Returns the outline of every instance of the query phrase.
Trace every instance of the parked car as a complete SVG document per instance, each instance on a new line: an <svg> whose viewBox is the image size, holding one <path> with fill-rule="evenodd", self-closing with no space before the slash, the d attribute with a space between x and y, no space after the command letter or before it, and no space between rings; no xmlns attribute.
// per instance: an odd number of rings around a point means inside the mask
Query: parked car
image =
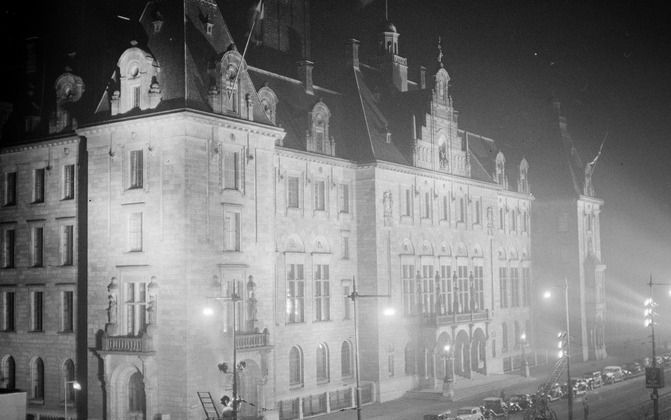
<svg viewBox="0 0 671 420"><path fill-rule="evenodd" d="M423 420L454 420L451 410L447 410L438 414L427 414L423 416Z"/></svg>
<svg viewBox="0 0 671 420"><path fill-rule="evenodd" d="M602 375L601 371L596 371L592 372L586 373L582 376L587 382L588 385L590 389L593 389L601 387L603 383L602 379Z"/></svg>
<svg viewBox="0 0 671 420"><path fill-rule="evenodd" d="M632 375L634 375L643 371L643 369L640 363L638 362L631 362L624 365L624 369L628 370Z"/></svg>
<svg viewBox="0 0 671 420"><path fill-rule="evenodd" d="M456 410L456 420L484 420L484 417L479 407L462 407Z"/></svg>
<svg viewBox="0 0 671 420"><path fill-rule="evenodd" d="M511 396L509 400L509 403L515 403L521 407L521 409L527 409L532 407L533 406L532 397L528 394L518 394Z"/></svg>
<svg viewBox="0 0 671 420"><path fill-rule="evenodd" d="M588 383L585 379L581 378L571 378L571 380L573 395L576 396L582 395L586 393L590 388Z"/></svg>
<svg viewBox="0 0 671 420"><path fill-rule="evenodd" d="M609 384L621 381L624 379L624 372L621 366L606 366L603 370L603 379L604 383Z"/></svg>
<svg viewBox="0 0 671 420"><path fill-rule="evenodd" d="M544 394L544 395L547 399L550 402L555 401L563 397L564 393L563 389L562 391L562 386L558 383L556 383L549 387L549 388Z"/></svg>
<svg viewBox="0 0 671 420"><path fill-rule="evenodd" d="M498 397L489 397L482 400L486 411L490 411L494 417L505 417L507 414L507 407L505 402L502 398Z"/></svg>

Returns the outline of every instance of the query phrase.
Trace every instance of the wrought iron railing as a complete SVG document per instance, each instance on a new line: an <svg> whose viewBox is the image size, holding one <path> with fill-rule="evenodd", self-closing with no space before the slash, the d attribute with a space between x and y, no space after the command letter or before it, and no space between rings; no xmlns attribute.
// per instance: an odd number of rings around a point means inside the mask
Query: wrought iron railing
<svg viewBox="0 0 671 420"><path fill-rule="evenodd" d="M422 314L424 324L430 326L439 326L488 321L490 320L489 314L489 310L485 309L484 311L462 313L440 314Z"/></svg>
<svg viewBox="0 0 671 420"><path fill-rule="evenodd" d="M250 349L269 346L270 342L269 338L269 334L266 332L259 333L255 333L237 332L235 339L237 349Z"/></svg>
<svg viewBox="0 0 671 420"><path fill-rule="evenodd" d="M120 352L143 353L149 352L153 350L152 342L150 338L145 335L136 337L120 336L109 336L105 335L102 339L102 350L110 352Z"/></svg>

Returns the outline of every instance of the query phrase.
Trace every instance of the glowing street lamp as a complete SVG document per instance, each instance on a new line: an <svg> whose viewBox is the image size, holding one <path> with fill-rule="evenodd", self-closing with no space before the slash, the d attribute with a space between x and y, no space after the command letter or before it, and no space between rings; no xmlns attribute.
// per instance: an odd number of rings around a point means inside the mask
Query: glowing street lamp
<svg viewBox="0 0 671 420"><path fill-rule="evenodd" d="M520 343L522 351L521 374L524 378L529 376L529 367L528 362L526 357L525 348L527 344L527 337L526 332L522 332L521 336L520 337Z"/></svg>
<svg viewBox="0 0 671 420"><path fill-rule="evenodd" d="M559 348L560 348L559 357L566 357L566 368L567 372L568 394L567 398L568 408L568 420L573 420L573 393L571 388L570 365L570 357L571 353L570 348L570 325L568 291L568 282L565 277L563 286L553 286L558 288L562 288L564 293L566 322L566 331L559 334L558 338L560 339ZM549 290L544 292L543 296L546 300L553 296Z"/></svg>
<svg viewBox="0 0 671 420"><path fill-rule="evenodd" d="M64 420L68 420L68 410L69 400L68 385L72 385L73 390L77 391L81 390L81 386L79 382L75 380L70 381L64 380L64 397L65 395L64 404Z"/></svg>
<svg viewBox="0 0 671 420"><path fill-rule="evenodd" d="M455 379L454 370L454 361L453 348L448 344L443 347L444 352L443 357L445 361L445 375L443 387L443 396L447 397L449 401L454 401L454 383Z"/></svg>

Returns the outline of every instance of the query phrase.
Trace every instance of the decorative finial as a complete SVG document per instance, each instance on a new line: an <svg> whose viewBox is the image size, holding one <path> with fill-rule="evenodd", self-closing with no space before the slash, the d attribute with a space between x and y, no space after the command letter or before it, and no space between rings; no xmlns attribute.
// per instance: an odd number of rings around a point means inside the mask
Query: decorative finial
<svg viewBox="0 0 671 420"><path fill-rule="evenodd" d="M439 34L438 39L438 53L437 60L441 68L443 68L443 61L442 63L443 54L441 42L441 37Z"/></svg>

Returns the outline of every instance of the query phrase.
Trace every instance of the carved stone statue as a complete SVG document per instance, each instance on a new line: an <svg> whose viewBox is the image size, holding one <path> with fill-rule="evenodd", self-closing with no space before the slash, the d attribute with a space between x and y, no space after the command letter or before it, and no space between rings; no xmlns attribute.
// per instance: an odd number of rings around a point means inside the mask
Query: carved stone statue
<svg viewBox="0 0 671 420"><path fill-rule="evenodd" d="M109 335L115 335L117 330L117 325L118 289L118 285L116 282L116 278L113 277L110 282L108 286L108 322L105 328L106 333Z"/></svg>
<svg viewBox="0 0 671 420"><path fill-rule="evenodd" d="M602 141L598 152L594 159L590 162L586 164L584 172L585 179L584 180L583 194L590 197L595 195L594 188L592 182L592 176L597 163L602 151L603 146L608 134L607 132Z"/></svg>

